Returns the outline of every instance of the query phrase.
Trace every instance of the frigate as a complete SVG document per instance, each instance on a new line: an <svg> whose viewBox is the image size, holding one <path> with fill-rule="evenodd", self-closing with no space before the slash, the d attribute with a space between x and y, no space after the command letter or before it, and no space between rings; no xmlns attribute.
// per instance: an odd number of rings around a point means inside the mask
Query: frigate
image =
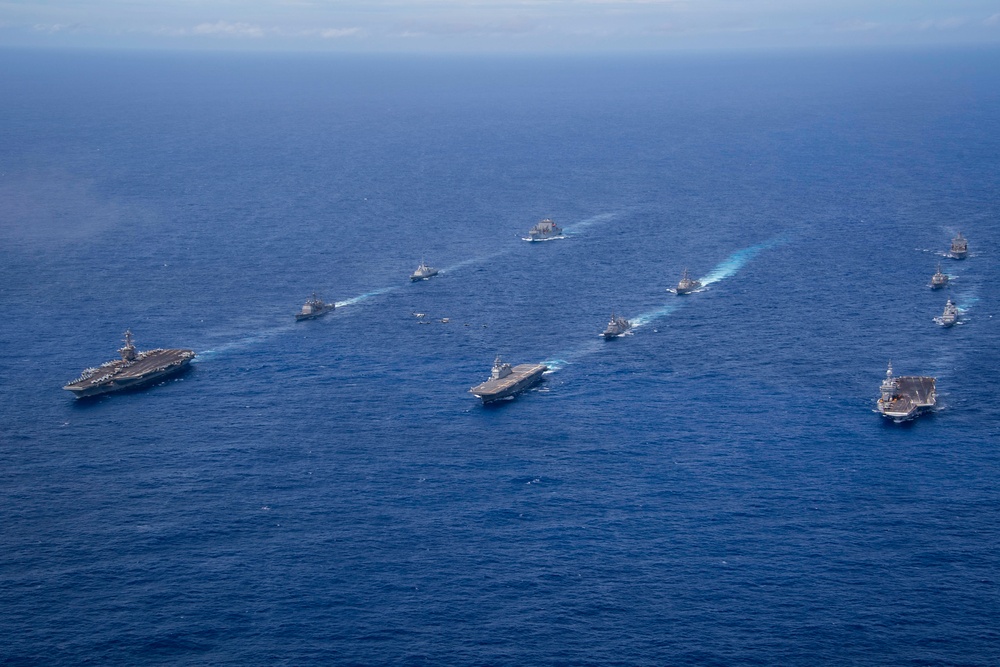
<svg viewBox="0 0 1000 667"><path fill-rule="evenodd" d="M527 241L544 241L564 238L563 231L553 220L546 218L537 223L528 233L528 237L523 238Z"/></svg>
<svg viewBox="0 0 1000 667"><path fill-rule="evenodd" d="M417 281L426 280L438 274L439 273L438 269L429 266L422 260L417 268L410 277L411 281Z"/></svg>
<svg viewBox="0 0 1000 667"><path fill-rule="evenodd" d="M967 255L967 240L962 236L961 232L958 232L957 236L951 240L950 257L957 259L964 259Z"/></svg>
<svg viewBox="0 0 1000 667"><path fill-rule="evenodd" d="M937 272L931 277L930 287L933 289L938 289L947 286L949 281L949 275L942 273L940 263L938 263Z"/></svg>
<svg viewBox="0 0 1000 667"><path fill-rule="evenodd" d="M939 318L936 318L938 324L945 327L951 327L958 321L959 315L959 311L956 305L949 299L948 299L943 312Z"/></svg>
<svg viewBox="0 0 1000 667"><path fill-rule="evenodd" d="M682 278L677 285L676 292L678 295L690 293L700 288L702 285L700 281L690 278L687 270L685 267Z"/></svg>
<svg viewBox="0 0 1000 667"><path fill-rule="evenodd" d="M295 314L296 321L300 321L319 317L335 309L335 303L326 303L319 298L314 291L311 298L307 300L300 311Z"/></svg>
<svg viewBox="0 0 1000 667"><path fill-rule="evenodd" d="M914 418L922 412L934 407L936 403L936 378L923 376L907 376L893 377L891 360L887 368L886 376L881 385L881 395L877 402L879 412L884 416L898 422Z"/></svg>
<svg viewBox="0 0 1000 667"><path fill-rule="evenodd" d="M104 363L97 367L84 370L80 377L62 388L71 392L78 398L81 398L139 387L178 372L185 368L196 355L194 351L189 349L156 349L145 351L137 351L134 344L131 331L126 329L124 340L124 346L118 350L121 356L121 360L112 360Z"/></svg>
<svg viewBox="0 0 1000 667"><path fill-rule="evenodd" d="M513 396L541 381L543 374L549 368L542 364L521 364L513 367L509 364L502 361L498 354L494 362L490 378L486 381L470 389L469 392L481 399L484 405L489 403Z"/></svg>
<svg viewBox="0 0 1000 667"><path fill-rule="evenodd" d="M607 341L618 337L629 331L632 327L632 323L628 320L612 313L608 324L602 335Z"/></svg>

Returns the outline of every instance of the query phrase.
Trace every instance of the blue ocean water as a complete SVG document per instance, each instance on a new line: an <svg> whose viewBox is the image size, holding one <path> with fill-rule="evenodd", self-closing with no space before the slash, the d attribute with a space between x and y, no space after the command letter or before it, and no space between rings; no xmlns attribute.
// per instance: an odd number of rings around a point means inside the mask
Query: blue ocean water
<svg viewBox="0 0 1000 667"><path fill-rule="evenodd" d="M984 665L1000 663L998 330L1000 297L1000 53L968 52L496 59L4 52L0 56L0 503L0 664L341 665ZM87 367L112 358L127 327L142 347L193 347L200 356L189 373L146 390L77 403L60 387ZM936 413L896 426L872 412L888 359L899 374L935 374L941 399ZM548 361L554 369L539 388L485 409L465 390L484 379L497 352L513 363ZM342 306L323 319L295 324L292 315L313 291ZM533 245L520 239L543 216L568 227L569 239ZM597 337L612 310L638 321L634 334L607 343ZM933 323L949 295L964 310L962 325L946 330ZM685 267L707 287L683 298L669 293ZM940 257L959 229L971 242L968 260ZM413 285L406 278L422 258L445 271ZM954 279L944 294L926 288L938 261Z"/></svg>

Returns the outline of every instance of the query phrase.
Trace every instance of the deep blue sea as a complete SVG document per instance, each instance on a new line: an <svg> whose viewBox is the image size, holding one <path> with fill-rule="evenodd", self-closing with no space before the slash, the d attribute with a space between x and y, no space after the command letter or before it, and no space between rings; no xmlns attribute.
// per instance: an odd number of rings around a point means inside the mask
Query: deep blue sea
<svg viewBox="0 0 1000 667"><path fill-rule="evenodd" d="M1000 51L583 58L441 58L6 51L0 62L0 665L997 665L1000 652ZM141 391L78 402L60 388L86 368L114 358L126 327L142 348L191 347L199 354L189 373ZM911 423L892 424L873 411L888 360L898 373L937 376L939 408ZM466 390L485 379L497 352L512 363L547 362L554 368L542 386L484 409ZM341 306L325 318L296 324L292 316L313 291ZM520 239L543 216L568 228L565 240L529 244ZM599 338L612 310L639 322L633 334L608 343ZM933 322L950 296L963 309L961 325L945 330ZM707 287L683 298L670 293L685 267ZM958 230L969 239L970 257L960 262L942 256ZM444 271L426 283L407 280L421 258ZM926 287L939 261L953 282L943 293Z"/></svg>

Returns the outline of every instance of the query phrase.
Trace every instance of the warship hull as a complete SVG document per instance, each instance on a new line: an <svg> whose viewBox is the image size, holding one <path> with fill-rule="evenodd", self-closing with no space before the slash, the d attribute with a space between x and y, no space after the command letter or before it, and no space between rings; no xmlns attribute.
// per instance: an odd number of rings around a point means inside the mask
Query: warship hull
<svg viewBox="0 0 1000 667"><path fill-rule="evenodd" d="M513 396L531 387L543 379L543 373L548 370L547 366L540 364L522 364L511 368L511 373L503 378L491 379L468 390L482 401L484 405Z"/></svg>
<svg viewBox="0 0 1000 667"><path fill-rule="evenodd" d="M318 309L310 313L297 313L295 316L296 321L315 319L324 315L334 310L335 306L331 303L329 306Z"/></svg>
<svg viewBox="0 0 1000 667"><path fill-rule="evenodd" d="M91 374L62 387L78 398L83 398L143 387L169 376L177 374L186 369L195 355L194 350L176 349L146 351L130 362L122 361L110 362L96 369Z"/></svg>
<svg viewBox="0 0 1000 667"><path fill-rule="evenodd" d="M903 376L895 379L898 388L890 400L878 399L878 410L884 416L898 422L913 419L936 405L936 379L932 377L920 376Z"/></svg>
<svg viewBox="0 0 1000 667"><path fill-rule="evenodd" d="M417 274L413 274L410 278L412 282L416 282L429 279L434 276L438 275L439 271L435 269L429 272Z"/></svg>

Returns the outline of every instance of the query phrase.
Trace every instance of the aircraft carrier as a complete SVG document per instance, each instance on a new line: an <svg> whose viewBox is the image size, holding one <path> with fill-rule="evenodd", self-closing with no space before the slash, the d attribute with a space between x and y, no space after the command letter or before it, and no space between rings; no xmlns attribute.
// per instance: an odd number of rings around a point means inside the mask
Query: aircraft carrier
<svg viewBox="0 0 1000 667"><path fill-rule="evenodd" d="M886 374L881 386L881 395L877 402L879 412L884 416L898 422L906 421L933 407L936 403L936 378L924 376L906 376L894 377L890 360Z"/></svg>
<svg viewBox="0 0 1000 667"><path fill-rule="evenodd" d="M549 368L542 364L523 364L512 367L497 355L491 373L490 379L470 389L469 392L481 399L484 405L496 401L513 396L541 381L543 373Z"/></svg>
<svg viewBox="0 0 1000 667"><path fill-rule="evenodd" d="M134 346L131 331L125 331L125 344L119 351L122 359L108 361L98 367L86 369L78 379L64 386L63 389L72 392L77 398L81 398L143 386L161 378L177 373L186 367L195 356L195 351L187 349L157 349L138 352Z"/></svg>

